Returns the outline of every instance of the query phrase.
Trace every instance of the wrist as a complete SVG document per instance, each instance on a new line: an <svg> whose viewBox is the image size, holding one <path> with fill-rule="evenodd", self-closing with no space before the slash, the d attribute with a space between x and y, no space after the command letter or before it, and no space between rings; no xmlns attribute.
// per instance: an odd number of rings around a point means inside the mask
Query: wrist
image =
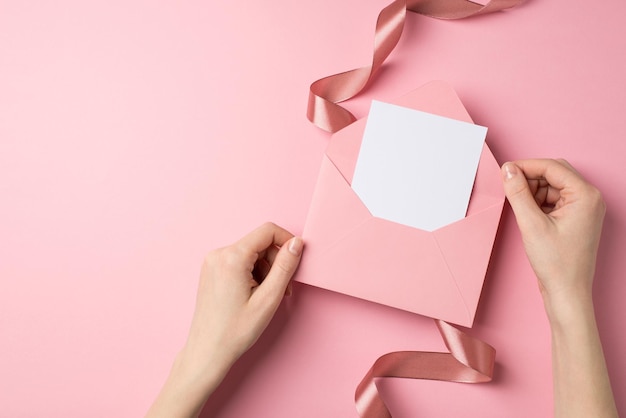
<svg viewBox="0 0 626 418"><path fill-rule="evenodd" d="M176 374L180 380L192 383L195 387L200 389L205 392L212 393L225 377L235 361L223 351L217 349L201 348L187 342L176 358L172 370L172 374Z"/></svg>
<svg viewBox="0 0 626 418"><path fill-rule="evenodd" d="M177 354L165 384L147 415L147 418L174 417L193 417L198 416L206 400L222 381L231 366L223 362L217 363L215 367L206 367L192 355L193 351L186 347Z"/></svg>
<svg viewBox="0 0 626 418"><path fill-rule="evenodd" d="M582 322L588 322L589 319L595 321L592 293L590 289L581 288L577 289L562 290L557 292L542 292L543 301L547 316L553 330L566 329Z"/></svg>

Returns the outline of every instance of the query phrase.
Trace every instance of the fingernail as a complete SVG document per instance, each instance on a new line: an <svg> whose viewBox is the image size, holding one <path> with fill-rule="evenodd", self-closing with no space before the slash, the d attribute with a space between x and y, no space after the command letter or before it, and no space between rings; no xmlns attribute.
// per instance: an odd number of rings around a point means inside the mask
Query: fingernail
<svg viewBox="0 0 626 418"><path fill-rule="evenodd" d="M512 179L518 172L517 167L512 163L507 162L502 166L503 170L504 177L507 181L508 180Z"/></svg>
<svg viewBox="0 0 626 418"><path fill-rule="evenodd" d="M302 251L303 245L303 240L299 237L293 237L290 241L288 248L289 252L293 255L296 256L300 256Z"/></svg>

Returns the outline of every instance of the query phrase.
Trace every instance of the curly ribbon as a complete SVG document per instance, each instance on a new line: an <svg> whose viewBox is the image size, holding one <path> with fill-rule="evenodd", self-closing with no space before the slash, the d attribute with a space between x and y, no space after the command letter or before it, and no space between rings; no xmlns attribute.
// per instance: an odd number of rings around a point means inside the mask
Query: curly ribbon
<svg viewBox="0 0 626 418"><path fill-rule="evenodd" d="M509 8L518 5L523 0L490 0L483 5L466 0L395 0L380 12L376 24L373 59L371 65L325 77L314 82L310 87L307 116L312 123L320 128L330 132L335 132L350 124L356 120L353 114L337 104L353 97L363 90L372 80L375 74L387 57L395 47L399 40L403 30L407 10L427 16L440 19L459 19Z"/></svg>
<svg viewBox="0 0 626 418"><path fill-rule="evenodd" d="M470 383L489 382L492 378L495 359L495 349L484 342L472 337L449 324L440 320L434 320L450 353L428 352L416 352L406 351L389 353L378 358L356 389L355 396L356 407L361 418L391 418L391 414L379 394L375 382L375 378L382 377L394 377L424 379Z"/></svg>

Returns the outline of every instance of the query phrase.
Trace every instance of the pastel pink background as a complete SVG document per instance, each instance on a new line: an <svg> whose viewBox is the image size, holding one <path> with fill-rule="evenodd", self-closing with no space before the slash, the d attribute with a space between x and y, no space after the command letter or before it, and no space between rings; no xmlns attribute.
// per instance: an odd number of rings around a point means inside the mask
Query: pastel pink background
<svg viewBox="0 0 626 418"><path fill-rule="evenodd" d="M327 138L304 118L309 83L320 77L369 63L376 14L388 1L324 0L315 2L91 1L17 2L0 0L0 417L141 416L153 401L186 334L192 313L200 263L206 251L230 243L265 220L272 220L300 234ZM561 0L531 0L515 10L461 21L437 21L409 13L404 35L373 86L348 106L362 118L372 99L389 100L436 78L451 82L476 122L489 127L488 142L499 161L533 156L565 157L604 192L608 207L595 289L598 322L619 410L626 414L626 338L622 324L626 313L626 233L626 118L625 1L611 0L599 4ZM443 350L432 320L298 284L258 344L244 356L206 407L206 417L356 417L352 395L357 384L377 356L392 350ZM519 417L551 415L552 402L549 331L534 277L523 252L514 218L506 206L473 333L498 349L496 376L491 384L470 385L410 380L381 380L380 387L394 417L434 416Z"/></svg>

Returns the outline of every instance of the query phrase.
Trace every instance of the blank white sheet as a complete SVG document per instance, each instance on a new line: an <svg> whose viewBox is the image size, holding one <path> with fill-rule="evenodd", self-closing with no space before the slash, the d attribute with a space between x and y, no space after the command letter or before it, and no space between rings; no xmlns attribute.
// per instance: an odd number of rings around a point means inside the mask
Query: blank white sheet
<svg viewBox="0 0 626 418"><path fill-rule="evenodd" d="M374 216L427 231L432 231L461 219L465 217L487 129L481 126L373 100L352 181L352 188Z"/></svg>

